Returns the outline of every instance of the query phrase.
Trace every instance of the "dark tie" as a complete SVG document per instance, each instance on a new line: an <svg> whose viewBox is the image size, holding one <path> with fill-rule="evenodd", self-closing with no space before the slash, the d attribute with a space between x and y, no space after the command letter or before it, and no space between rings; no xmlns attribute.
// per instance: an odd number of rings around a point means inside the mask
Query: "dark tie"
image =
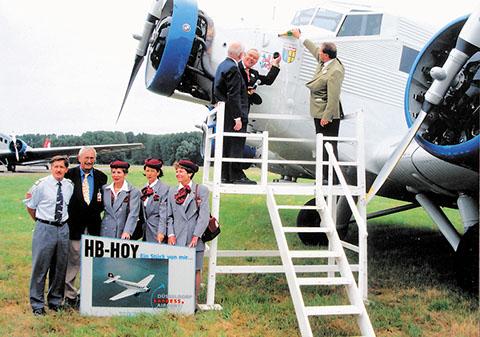
<svg viewBox="0 0 480 337"><path fill-rule="evenodd" d="M175 197L176 203L180 205L184 203L188 195L191 191L190 186L187 185L179 190L178 191L175 195Z"/></svg>
<svg viewBox="0 0 480 337"><path fill-rule="evenodd" d="M59 222L59 224L62 220L63 204L63 196L61 186L62 186L61 182L59 182L57 183L58 187L57 190L57 194L55 210L55 222Z"/></svg>

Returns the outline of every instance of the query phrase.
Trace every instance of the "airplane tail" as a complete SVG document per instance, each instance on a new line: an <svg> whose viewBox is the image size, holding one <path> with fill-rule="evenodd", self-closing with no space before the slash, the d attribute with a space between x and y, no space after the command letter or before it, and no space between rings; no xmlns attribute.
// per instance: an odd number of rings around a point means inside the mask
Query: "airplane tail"
<svg viewBox="0 0 480 337"><path fill-rule="evenodd" d="M47 136L45 139L42 147L45 148L50 148L51 146L51 141Z"/></svg>

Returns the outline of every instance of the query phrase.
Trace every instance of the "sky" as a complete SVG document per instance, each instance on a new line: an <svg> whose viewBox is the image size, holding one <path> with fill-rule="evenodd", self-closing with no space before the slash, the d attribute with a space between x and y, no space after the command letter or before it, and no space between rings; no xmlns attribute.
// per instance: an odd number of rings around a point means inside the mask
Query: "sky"
<svg viewBox="0 0 480 337"><path fill-rule="evenodd" d="M85 0L81 1L63 0L0 0L0 97L0 132L12 134L39 133L72 134L78 135L84 132L102 130L141 133L162 134L196 130L195 125L201 123L205 114L205 107L155 95L144 88L144 68L139 72L119 122L115 122L131 71L137 42L132 38L132 33L141 33L146 14L151 5L152 0ZM199 0L199 7L204 9L214 20L218 30L222 26L240 24L249 27L271 26L273 18L279 26L288 27L288 23L294 13L293 4L303 7L319 2L307 0L288 1L272 0L255 1L249 0L237 1ZM456 18L472 11L475 3L478 9L479 1L459 0L440 5L438 0L405 0L401 1L375 0L365 0L363 2L438 28Z"/></svg>

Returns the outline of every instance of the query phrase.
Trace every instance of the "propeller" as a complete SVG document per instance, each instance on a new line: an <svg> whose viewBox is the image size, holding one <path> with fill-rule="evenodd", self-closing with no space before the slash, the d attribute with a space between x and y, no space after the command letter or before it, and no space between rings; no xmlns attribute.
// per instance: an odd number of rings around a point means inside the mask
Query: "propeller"
<svg viewBox="0 0 480 337"><path fill-rule="evenodd" d="M117 117L116 122L117 124L118 122L120 117L127 98L134 81L143 62L144 56L139 55L135 55L135 58L134 63L130 77L126 91L123 99L122 104Z"/></svg>
<svg viewBox="0 0 480 337"><path fill-rule="evenodd" d="M440 104L452 83L456 81L457 75L466 63L476 52L480 50L480 7L477 11L471 14L460 32L455 48L451 50L447 59L442 67L435 67L431 69L430 74L434 80L427 92L420 112L411 128L399 144L392 155L382 168L367 194L366 199L367 204L372 199L382 186L401 158L408 146L412 141L424 120L433 107Z"/></svg>
<svg viewBox="0 0 480 337"><path fill-rule="evenodd" d="M396 166L419 129L424 120L428 113L422 108L414 123L397 147L394 152L384 165L379 173L376 178L366 196L366 202L368 203L376 194L382 186L390 174Z"/></svg>
<svg viewBox="0 0 480 337"><path fill-rule="evenodd" d="M147 53L149 43L156 24L161 16L162 8L164 4L164 0L156 0L153 4L148 14L144 26L142 36L134 35L135 39L139 40L138 46L136 52L134 63L128 84L116 121L117 124L120 117L131 88L141 66L144 58Z"/></svg>

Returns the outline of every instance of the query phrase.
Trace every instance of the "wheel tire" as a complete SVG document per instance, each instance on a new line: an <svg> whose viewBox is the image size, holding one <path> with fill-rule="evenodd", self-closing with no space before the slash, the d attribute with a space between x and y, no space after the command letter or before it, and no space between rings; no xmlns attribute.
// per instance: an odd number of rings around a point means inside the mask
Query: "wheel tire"
<svg viewBox="0 0 480 337"><path fill-rule="evenodd" d="M467 291L470 292L478 297L479 287L479 224L477 223L469 228L464 234L461 239L456 254L457 280L460 286Z"/></svg>

